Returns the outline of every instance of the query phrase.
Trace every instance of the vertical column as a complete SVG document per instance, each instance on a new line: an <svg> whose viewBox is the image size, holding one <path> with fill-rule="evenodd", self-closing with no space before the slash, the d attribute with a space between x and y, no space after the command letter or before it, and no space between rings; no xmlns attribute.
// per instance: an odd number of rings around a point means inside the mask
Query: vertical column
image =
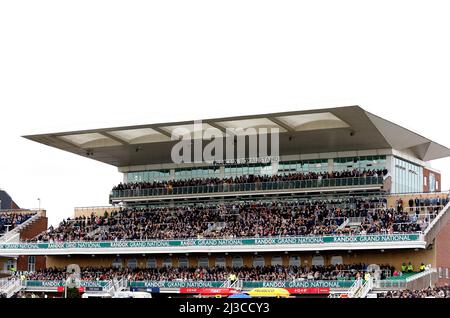
<svg viewBox="0 0 450 318"><path fill-rule="evenodd" d="M386 169L388 169L388 175L390 175L391 179L391 193L397 193L397 184L395 176L396 175L395 166L395 160L394 156L390 155L387 155L386 158Z"/></svg>
<svg viewBox="0 0 450 318"><path fill-rule="evenodd" d="M271 174L273 174L273 175L278 173L279 165L279 161L272 161L271 164Z"/></svg>
<svg viewBox="0 0 450 318"><path fill-rule="evenodd" d="M330 158L329 160L328 158L328 173L330 173L334 171L334 159Z"/></svg>
<svg viewBox="0 0 450 318"><path fill-rule="evenodd" d="M225 167L224 165L220 165L220 167L219 178L223 179L225 176Z"/></svg>

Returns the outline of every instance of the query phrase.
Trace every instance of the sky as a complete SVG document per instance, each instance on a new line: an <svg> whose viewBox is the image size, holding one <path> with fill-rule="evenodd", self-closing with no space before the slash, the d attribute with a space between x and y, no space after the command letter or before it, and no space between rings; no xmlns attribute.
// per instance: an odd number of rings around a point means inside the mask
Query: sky
<svg viewBox="0 0 450 318"><path fill-rule="evenodd" d="M94 0L62 1L0 1L0 188L5 189L22 208L36 208L40 197L52 225L72 215L74 207L107 205L110 188L122 180L117 168L29 141L20 136L29 134L185 120L353 105L359 105L368 111L399 124L446 146L450 146L448 129L450 120L450 44L448 40L450 1L304 1L212 1L102 1ZM450 189L450 159L434 161L433 166L442 171L443 189Z"/></svg>

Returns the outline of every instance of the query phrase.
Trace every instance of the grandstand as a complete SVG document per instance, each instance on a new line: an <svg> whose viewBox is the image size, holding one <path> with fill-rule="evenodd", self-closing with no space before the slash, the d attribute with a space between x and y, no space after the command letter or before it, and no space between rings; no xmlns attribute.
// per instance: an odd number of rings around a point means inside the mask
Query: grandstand
<svg viewBox="0 0 450 318"><path fill-rule="evenodd" d="M47 228L47 220L45 216L45 211L21 209L6 191L0 189L0 244L11 242L15 242L32 238ZM29 257L14 255L2 254L0 256L0 279L12 275L18 267L23 268L25 267ZM42 256L33 257L32 258L39 263L41 267L45 265L45 258Z"/></svg>
<svg viewBox="0 0 450 318"><path fill-rule="evenodd" d="M10 297L17 293L38 292L55 294L66 288L66 280L71 274L66 268L74 263L80 267L77 273L80 289L89 293L127 290L148 291L158 295L211 295L213 289L222 296L263 286L284 288L297 297L312 295L327 297L355 297L448 296L444 285L450 282L449 193L441 190L441 173L431 167L431 161L450 156L448 148L355 106L316 110L211 119L192 121L33 135L25 138L114 166L123 174L123 181L107 189L111 206L76 208L74 216L53 227L43 227L46 211L37 211L34 217L39 226L34 226L32 235L24 230L0 244L0 254L27 261L17 263L17 272L0 281L0 291ZM215 150L212 160L204 159L213 142L207 135L212 129L226 147L226 151ZM183 162L174 162L174 150L182 148ZM241 140L238 128L242 128L245 135ZM401 294L396 291L407 289L412 292Z"/></svg>

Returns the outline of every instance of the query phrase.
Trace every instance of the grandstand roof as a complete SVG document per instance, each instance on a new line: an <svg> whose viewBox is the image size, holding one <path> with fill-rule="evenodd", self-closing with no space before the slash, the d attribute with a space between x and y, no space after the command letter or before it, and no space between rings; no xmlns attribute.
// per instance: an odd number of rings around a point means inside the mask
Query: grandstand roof
<svg viewBox="0 0 450 318"><path fill-rule="evenodd" d="M206 119L202 120L201 130L212 127L224 131L228 128L278 128L280 132L280 142L279 155L287 155L360 150L383 149L389 148L407 152L424 161L432 160L450 156L450 149L409 130L366 111L358 106L343 107L233 117ZM189 121L149 124L134 126L120 127L31 135L23 137L34 141L106 163L117 167L163 163L171 163L171 148L177 141L171 140L171 133L177 134L177 128L187 128L194 136L193 121Z"/></svg>

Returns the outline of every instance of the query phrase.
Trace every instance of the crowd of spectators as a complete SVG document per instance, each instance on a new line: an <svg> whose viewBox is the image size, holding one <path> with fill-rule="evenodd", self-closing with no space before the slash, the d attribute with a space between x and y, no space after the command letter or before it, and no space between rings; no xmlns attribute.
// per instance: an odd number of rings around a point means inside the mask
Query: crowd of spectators
<svg viewBox="0 0 450 318"><path fill-rule="evenodd" d="M436 215L441 210L443 206L447 205L449 202L449 198L446 194L446 196L436 196L428 197L430 196L418 197L413 197L409 198L407 204L400 198L396 201L397 207L397 211L403 212L404 211L411 212L415 212L417 216L422 212L426 212L432 215Z"/></svg>
<svg viewBox="0 0 450 318"><path fill-rule="evenodd" d="M362 277L367 267L365 264L343 264L339 265L319 266L283 266L279 265L271 266L249 267L240 267L236 268L226 267L184 267L140 268L133 269L129 268L120 269L116 268L94 267L90 267L82 268L80 275L82 280L93 281L100 281L125 278L130 281L224 281L228 280L231 274L236 275L237 279L245 281L267 281L290 280L351 280ZM25 274L25 278L29 280L65 280L69 275L65 269L51 268ZM392 270L392 266L382 265L381 270Z"/></svg>
<svg viewBox="0 0 450 318"><path fill-rule="evenodd" d="M401 290L389 291L385 293L379 293L377 298L450 298L450 286L446 285L441 287L430 287L425 289L417 290L408 290L410 289Z"/></svg>
<svg viewBox="0 0 450 318"><path fill-rule="evenodd" d="M170 190L177 187L198 186L228 185L235 184L243 184L269 182L284 181L311 180L350 178L377 177L386 175L389 172L385 169L373 170L363 170L356 169L352 170L327 172L312 172L306 173L300 172L269 175L247 175L225 178L202 178L182 179L162 181L137 182L121 183L111 189L114 191L127 190L158 189L162 189L161 188Z"/></svg>
<svg viewBox="0 0 450 318"><path fill-rule="evenodd" d="M292 200L274 202L266 201L237 202L220 204L202 204L179 206L175 208L161 207L142 209L132 208L124 209L99 216L94 215L78 217L62 221L58 227L51 227L45 232L37 236L33 241L48 242L75 241L108 241L129 240L211 238L263 237L355 234L396 233L415 232L424 230L428 224L426 220L415 215L386 208L386 199L373 197L361 199L356 198L343 200L302 201ZM356 226L341 225L347 218L358 217L362 222Z"/></svg>
<svg viewBox="0 0 450 318"><path fill-rule="evenodd" d="M32 213L10 212L1 212L0 215L0 235L4 234L4 233L13 229L33 216L33 214Z"/></svg>

